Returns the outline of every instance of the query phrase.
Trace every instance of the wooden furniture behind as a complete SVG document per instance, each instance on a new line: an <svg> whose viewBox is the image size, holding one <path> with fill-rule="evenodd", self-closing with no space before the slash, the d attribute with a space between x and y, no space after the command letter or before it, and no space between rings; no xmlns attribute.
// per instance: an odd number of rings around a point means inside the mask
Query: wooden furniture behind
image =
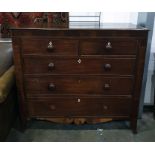
<svg viewBox="0 0 155 155"><path fill-rule="evenodd" d="M27 27L27 26L12 29L12 35L14 55L14 60L16 71L16 78L18 91L21 115L24 124L32 118L38 118L42 119L51 118L94 118L102 118L123 119L130 120L133 132L136 132L137 126L137 118L143 71L148 30L144 28L128 24L116 25L118 24L105 25L100 24L100 27L94 26L84 26L77 25L66 28L51 28L47 25L31 26Z"/></svg>

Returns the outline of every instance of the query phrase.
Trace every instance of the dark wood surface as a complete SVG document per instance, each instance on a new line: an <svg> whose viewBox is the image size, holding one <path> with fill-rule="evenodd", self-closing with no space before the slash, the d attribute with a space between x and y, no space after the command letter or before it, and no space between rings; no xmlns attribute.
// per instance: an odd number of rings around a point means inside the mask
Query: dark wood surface
<svg viewBox="0 0 155 155"><path fill-rule="evenodd" d="M101 23L99 24L94 22L90 23L85 22L81 23L82 22L77 23L78 22L74 23L69 23L68 27L54 27L52 24L48 23L36 23L32 25L33 24L29 25L26 25L21 23L20 25L17 25L11 28L12 29L16 29L17 31L17 29L21 30L21 29L25 30L30 29L28 30L32 29L31 30L35 29L36 31L36 29L41 30L61 30L59 29L64 30L89 30L87 29L94 30L103 30L101 29L108 30L133 30L140 31L147 30L147 29L139 25L137 25L130 23Z"/></svg>
<svg viewBox="0 0 155 155"><path fill-rule="evenodd" d="M104 39L84 39L80 40L80 51L81 55L120 55L118 54L127 55L131 55L136 54L137 43L136 40L128 38L113 38L108 37ZM109 43L109 47L108 45Z"/></svg>
<svg viewBox="0 0 155 155"><path fill-rule="evenodd" d="M70 95L74 94L93 95L130 95L132 94L133 86L133 78L131 77L120 77L122 78L114 77L110 77L98 76L96 75L92 76L84 75L86 76L78 75L71 76L65 75L64 76L58 75L54 75L50 76L28 76L24 76L26 94L39 94L37 95L44 94L70 94ZM53 84L55 88L51 89L49 89L50 84Z"/></svg>
<svg viewBox="0 0 155 155"><path fill-rule="evenodd" d="M78 40L68 39L61 40L63 39L44 38L39 39L37 38L23 38L21 42L23 49L24 54L35 54L52 55L77 55L78 53ZM49 48L48 47L48 46L51 41L53 47Z"/></svg>
<svg viewBox="0 0 155 155"><path fill-rule="evenodd" d="M30 115L40 117L65 117L104 117L102 116L110 117L114 117L129 116L131 108L130 106L131 98L129 97L93 97L87 96L89 97L77 96L73 96L67 97L57 96L59 97L47 98L38 98L33 99L29 98L28 100L30 106L29 107Z"/></svg>
<svg viewBox="0 0 155 155"><path fill-rule="evenodd" d="M69 57L57 57L57 58L49 56L34 56L24 55L23 65L25 74L52 74L50 75L59 74L91 74L110 75L133 75L135 67L135 62L136 58L135 56L125 57L120 57L114 56L116 57L98 56L99 57L86 56L67 58ZM81 60L81 63L79 64L78 60ZM128 64L129 65L124 65L124 64Z"/></svg>
<svg viewBox="0 0 155 155"><path fill-rule="evenodd" d="M148 30L144 28L128 24L119 25L113 24L113 26L105 27L107 26L100 25L100 27L89 27L84 26L64 28L51 28L47 25L35 27L12 28L12 32L14 55L15 67L20 106L22 119L24 123L31 118L58 117L99 117L120 118L129 119L131 122L131 127L134 133L137 129L137 118L144 64Z"/></svg>

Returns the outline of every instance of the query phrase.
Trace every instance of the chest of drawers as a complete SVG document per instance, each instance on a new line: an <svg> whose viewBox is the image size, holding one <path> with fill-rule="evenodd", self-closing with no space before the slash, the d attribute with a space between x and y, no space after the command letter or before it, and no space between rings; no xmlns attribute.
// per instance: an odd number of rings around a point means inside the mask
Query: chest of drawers
<svg viewBox="0 0 155 155"><path fill-rule="evenodd" d="M12 31L12 36L14 55L14 60L16 71L16 78L19 98L20 112L23 123L32 118L66 117L83 118L101 118L125 119L130 121L132 130L136 132L138 108L142 80L148 29L140 28L133 25L120 25L119 27L113 24L113 28L104 27L104 26L88 28L79 27L71 27L63 29L51 28L41 26L36 28L31 27L13 28Z"/></svg>

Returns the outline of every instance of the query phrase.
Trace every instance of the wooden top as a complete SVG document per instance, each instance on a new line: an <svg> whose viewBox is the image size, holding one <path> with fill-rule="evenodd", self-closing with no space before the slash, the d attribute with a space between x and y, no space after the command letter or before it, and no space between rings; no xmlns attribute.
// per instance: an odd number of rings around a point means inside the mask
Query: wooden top
<svg viewBox="0 0 155 155"><path fill-rule="evenodd" d="M71 23L67 26L69 27L56 27L50 24L41 24L25 25L21 25L14 27L10 28L13 29L37 29L54 30L92 30L90 29L95 30L148 30L147 28L136 25L129 23L99 23L101 24L97 23L87 23L83 22L81 23Z"/></svg>

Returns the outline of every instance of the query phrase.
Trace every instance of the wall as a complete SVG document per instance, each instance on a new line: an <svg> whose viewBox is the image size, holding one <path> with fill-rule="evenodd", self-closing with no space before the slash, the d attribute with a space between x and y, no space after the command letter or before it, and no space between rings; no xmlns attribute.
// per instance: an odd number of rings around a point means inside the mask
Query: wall
<svg viewBox="0 0 155 155"><path fill-rule="evenodd" d="M147 79L146 84L145 94L144 101L145 105L151 105L149 104L153 105L154 99L153 101L154 96L153 93L154 95L154 90L153 85L154 85L153 81L152 76L153 75L155 66L154 67L155 63L155 56L154 58L155 54L155 43L154 45L155 41L155 19L154 21L154 25L153 29L152 40L150 54L149 62L148 67Z"/></svg>
<svg viewBox="0 0 155 155"><path fill-rule="evenodd" d="M152 90L152 82L151 80L152 74L149 70L153 67L152 61L151 63L150 58L152 57L151 50L152 38L153 33L154 25L155 12L140 12L138 15L138 22L136 23L143 25L149 29L147 45L147 47L145 59L145 65L144 70L143 81L141 93L140 103L139 114L140 117L143 111L143 105L150 105L152 101L151 101L152 96L151 96L153 91ZM151 65L151 68L150 67Z"/></svg>
<svg viewBox="0 0 155 155"><path fill-rule="evenodd" d="M138 12L102 12L101 17L101 21L105 23L111 23L109 22L116 23L130 23L137 24L138 14Z"/></svg>
<svg viewBox="0 0 155 155"><path fill-rule="evenodd" d="M101 17L100 21L104 23L130 23L137 24L138 14L138 12L101 12ZM82 16L80 15L85 16L83 15L88 16L94 16L94 15L98 16L100 12L70 12L69 15L72 16ZM88 18L69 18L73 21L74 20L84 20L82 19L87 20L97 20L97 18L90 18L86 17Z"/></svg>

